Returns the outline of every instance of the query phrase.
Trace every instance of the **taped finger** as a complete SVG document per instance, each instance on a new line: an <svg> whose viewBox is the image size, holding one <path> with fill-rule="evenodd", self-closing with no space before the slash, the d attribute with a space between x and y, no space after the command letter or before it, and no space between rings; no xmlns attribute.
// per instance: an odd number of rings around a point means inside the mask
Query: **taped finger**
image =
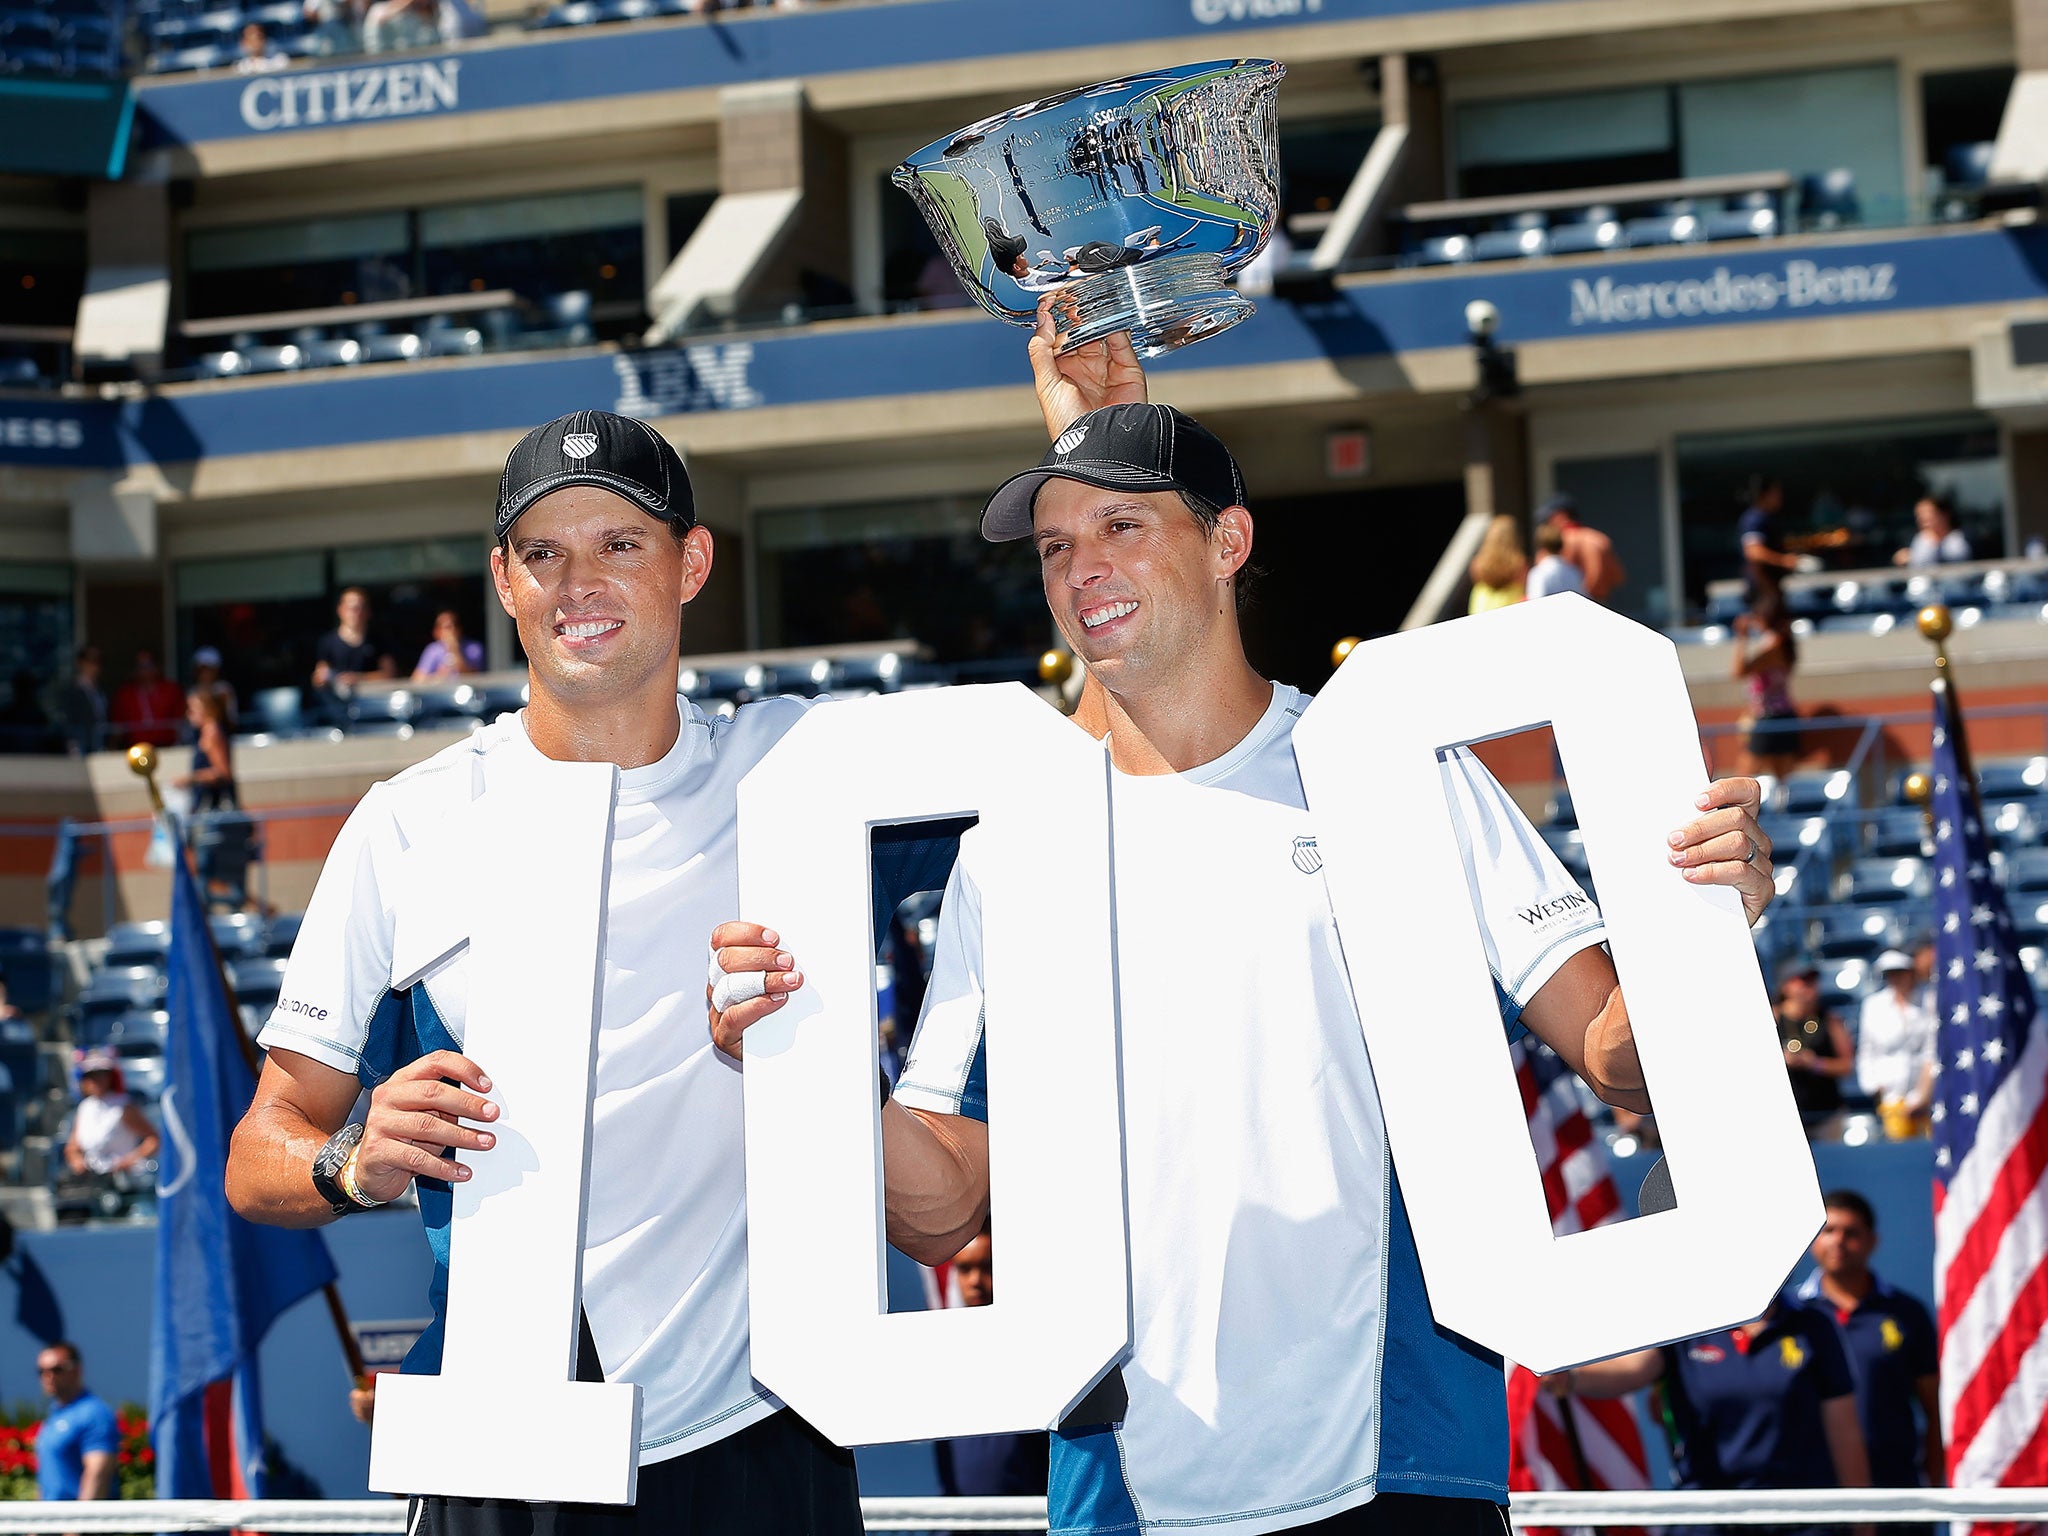
<svg viewBox="0 0 2048 1536"><path fill-rule="evenodd" d="M735 973L716 971L711 990L712 1007L722 1013L736 1005L766 995L769 972L764 970Z"/></svg>

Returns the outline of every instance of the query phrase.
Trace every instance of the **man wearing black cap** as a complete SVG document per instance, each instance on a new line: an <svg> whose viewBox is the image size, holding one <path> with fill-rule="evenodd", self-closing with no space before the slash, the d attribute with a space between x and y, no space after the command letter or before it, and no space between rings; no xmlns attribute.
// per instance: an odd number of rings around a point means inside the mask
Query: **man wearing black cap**
<svg viewBox="0 0 2048 1536"><path fill-rule="evenodd" d="M1372 964L1424 961L1377 954L1370 934L1337 935L1290 739L1307 698L1254 672L1241 645L1237 609L1254 530L1241 473L1225 446L1180 411L1149 403L1127 339L1055 359L1044 312L1032 353L1053 447L1040 464L1002 485L984 511L985 537L1034 540L1051 615L1089 675L1075 720L1109 745L1133 1320L1133 1350L1121 1370L1128 1401L1115 1423L1066 1425L1051 1440L1050 1527L1069 1536L1294 1531L1501 1536L1508 1441L1501 1360L1433 1325L1358 1021ZM1462 827L1473 903L1506 1007L1612 1102L1640 1111L1650 1106L1598 913L1488 772L1464 749L1445 755L1442 782ZM967 832L947 890L924 1012L885 1124L910 1145L922 1125L970 1112L982 1073L979 834ZM1756 824L1757 783L1731 778L1699 797L1702 815L1669 839L1674 878L1737 887L1753 920L1771 896L1769 843ZM801 981L750 927L736 922L713 937L727 973L768 971L769 994L726 1008L713 1030L729 1046ZM961 1166L957 1201L986 1203L986 1164Z"/></svg>
<svg viewBox="0 0 2048 1536"><path fill-rule="evenodd" d="M491 576L530 661L529 706L369 791L328 856L261 1042L269 1054L254 1102L235 1138L227 1179L232 1203L248 1218L304 1227L393 1200L415 1183L437 1266L433 1322L405 1364L410 1371L439 1369L452 1185L494 1144L485 1066L464 1056L467 948L444 960L402 994L389 989L400 854L528 755L619 767L609 861L583 1284L582 1373L643 1387L638 1504L630 1511L443 1498L420 1500L407 1527L412 1536L624 1536L635 1530L852 1536L861 1529L853 1461L752 1383L749 1370L740 1074L706 1035L701 935L735 907L735 786L805 708L797 699L764 700L728 719L708 718L677 693L681 617L712 570L712 535L696 523L689 479L675 450L644 423L603 412L575 412L528 433L508 458L497 504ZM531 844L536 900L547 900L547 808L517 807L505 816L502 835ZM365 1122L345 1124L362 1086L373 1089Z"/></svg>

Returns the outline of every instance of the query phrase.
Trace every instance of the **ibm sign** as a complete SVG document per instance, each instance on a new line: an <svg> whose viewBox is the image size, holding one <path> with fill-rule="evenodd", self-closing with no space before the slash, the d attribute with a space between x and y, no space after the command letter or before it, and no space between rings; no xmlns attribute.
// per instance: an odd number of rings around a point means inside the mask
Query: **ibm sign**
<svg viewBox="0 0 2048 1536"><path fill-rule="evenodd" d="M445 59L379 65L303 75L268 76L251 81L240 93L240 116L247 128L258 132L346 123L456 110L459 106L459 59Z"/></svg>

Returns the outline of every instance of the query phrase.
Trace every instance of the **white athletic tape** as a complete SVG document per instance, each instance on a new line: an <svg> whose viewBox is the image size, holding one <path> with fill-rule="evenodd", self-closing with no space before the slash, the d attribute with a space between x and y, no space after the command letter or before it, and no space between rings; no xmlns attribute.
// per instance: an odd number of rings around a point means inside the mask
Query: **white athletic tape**
<svg viewBox="0 0 2048 1536"><path fill-rule="evenodd" d="M712 1006L721 1013L740 1003L761 997L767 992L768 971L733 973L716 972L712 987Z"/></svg>
<svg viewBox="0 0 2048 1536"><path fill-rule="evenodd" d="M2048 1517L2048 1490L2019 1488L1915 1489L1588 1493L1578 1492L1517 1493L1509 1513L1515 1527L1646 1525L1677 1523L1702 1525L1891 1523L1960 1520L2039 1520ZM273 1536L397 1536L406 1529L407 1503L385 1500L0 1502L0 1536L77 1532L100 1536L137 1531L194 1532L236 1529L265 1531ZM1044 1530L1045 1501L1037 1498L885 1498L861 1500L867 1530Z"/></svg>

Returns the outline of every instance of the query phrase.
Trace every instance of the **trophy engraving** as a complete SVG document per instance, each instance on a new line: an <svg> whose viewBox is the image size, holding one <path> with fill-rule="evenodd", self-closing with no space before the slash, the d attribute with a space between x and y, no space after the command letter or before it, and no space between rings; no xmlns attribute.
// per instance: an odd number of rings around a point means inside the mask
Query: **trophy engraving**
<svg viewBox="0 0 2048 1536"><path fill-rule="evenodd" d="M1055 326L1061 351L1127 329L1140 356L1150 357L1219 333L1251 314L1254 306L1227 286L1227 277L1258 255L1279 216L1276 93L1285 66L1267 59L1196 63L1066 91L982 120L920 150L895 169L892 180L915 199L967 293L986 311L1010 323L1031 326L1041 294L1055 292Z"/></svg>

